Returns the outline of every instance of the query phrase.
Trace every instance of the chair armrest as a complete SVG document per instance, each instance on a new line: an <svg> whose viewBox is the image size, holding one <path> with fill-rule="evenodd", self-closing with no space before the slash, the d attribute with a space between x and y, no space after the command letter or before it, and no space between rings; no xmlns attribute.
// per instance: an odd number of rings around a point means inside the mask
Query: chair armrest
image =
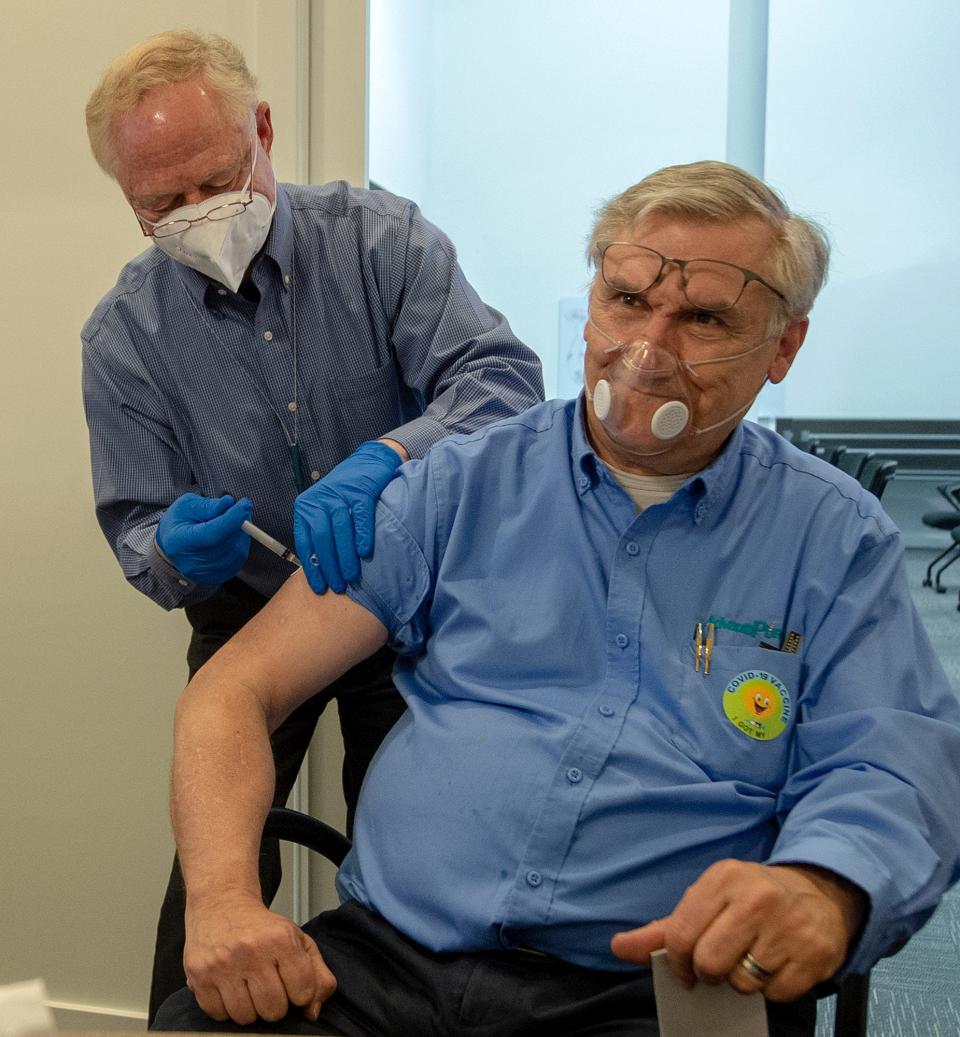
<svg viewBox="0 0 960 1037"><path fill-rule="evenodd" d="M324 857L339 866L351 847L351 841L340 832L323 822L309 815L287 808L278 808L270 809L264 828L264 838L276 838L302 845Z"/></svg>

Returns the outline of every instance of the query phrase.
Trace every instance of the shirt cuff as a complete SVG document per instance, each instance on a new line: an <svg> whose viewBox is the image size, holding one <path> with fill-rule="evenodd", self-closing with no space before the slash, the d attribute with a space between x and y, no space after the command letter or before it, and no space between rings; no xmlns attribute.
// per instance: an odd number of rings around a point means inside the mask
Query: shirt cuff
<svg viewBox="0 0 960 1037"><path fill-rule="evenodd" d="M394 440L402 445L412 459L422 459L431 446L448 436L451 430L444 427L441 423L430 417L422 416L378 437Z"/></svg>
<svg viewBox="0 0 960 1037"><path fill-rule="evenodd" d="M206 599L218 588L214 585L192 581L178 570L162 551L154 538L147 559L147 563L152 576L166 593L181 605L191 604Z"/></svg>

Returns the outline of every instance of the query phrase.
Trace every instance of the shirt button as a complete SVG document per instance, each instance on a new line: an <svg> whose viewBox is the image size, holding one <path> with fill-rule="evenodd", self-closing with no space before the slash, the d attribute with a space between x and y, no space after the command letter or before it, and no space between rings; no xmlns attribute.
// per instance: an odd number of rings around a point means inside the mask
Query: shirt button
<svg viewBox="0 0 960 1037"><path fill-rule="evenodd" d="M629 643L629 639L626 635L621 633L616 636L615 641L618 647L622 649L626 647Z"/></svg>
<svg viewBox="0 0 960 1037"><path fill-rule="evenodd" d="M285 285L289 285L291 279L289 274L284 274L283 277L283 281Z"/></svg>
<svg viewBox="0 0 960 1037"><path fill-rule="evenodd" d="M695 511L695 518L698 522L702 520L705 513L706 508L705 503L702 501L697 504Z"/></svg>
<svg viewBox="0 0 960 1037"><path fill-rule="evenodd" d="M529 886L536 888L542 884L542 876L537 870L529 870L526 875L526 880Z"/></svg>
<svg viewBox="0 0 960 1037"><path fill-rule="evenodd" d="M585 476L581 476L579 480L579 487L581 490L585 490L589 488L590 484L589 478Z"/></svg>
<svg viewBox="0 0 960 1037"><path fill-rule="evenodd" d="M293 402L288 403L288 410L291 412L295 412L297 409L297 405L296 401L291 401Z"/></svg>
<svg viewBox="0 0 960 1037"><path fill-rule="evenodd" d="M268 330L263 333L263 337L265 341L269 342L273 340L273 335L272 331Z"/></svg>
<svg viewBox="0 0 960 1037"><path fill-rule="evenodd" d="M579 783L582 779L583 773L578 767L572 767L567 770L566 775L567 779L573 784Z"/></svg>
<svg viewBox="0 0 960 1037"><path fill-rule="evenodd" d="M220 296L224 296L228 293L226 289L221 287L217 289L218 293Z"/></svg>
<svg viewBox="0 0 960 1037"><path fill-rule="evenodd" d="M640 549L638 544L631 541L626 544L626 550L629 555L634 556L638 554Z"/></svg>
<svg viewBox="0 0 960 1037"><path fill-rule="evenodd" d="M182 578L178 580L178 581L181 586L189 586L189 581L185 579Z"/></svg>
<svg viewBox="0 0 960 1037"><path fill-rule="evenodd" d="M315 481L319 480L320 476L319 471L315 470L310 472L310 476L311 480Z"/></svg>
<svg viewBox="0 0 960 1037"><path fill-rule="evenodd" d="M613 708L606 704L602 704L598 706L598 710L601 715L605 717L612 717L615 712Z"/></svg>

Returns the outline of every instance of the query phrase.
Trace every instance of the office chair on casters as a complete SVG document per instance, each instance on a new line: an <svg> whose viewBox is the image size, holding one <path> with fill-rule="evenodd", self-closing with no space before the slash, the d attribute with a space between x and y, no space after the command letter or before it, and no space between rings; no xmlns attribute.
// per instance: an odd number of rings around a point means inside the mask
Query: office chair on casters
<svg viewBox="0 0 960 1037"><path fill-rule="evenodd" d="M876 456L872 450L846 449L839 458L836 467L850 475L855 479L859 480L864 466Z"/></svg>
<svg viewBox="0 0 960 1037"><path fill-rule="evenodd" d="M927 512L922 515L923 525L950 533L960 526L960 483L938 485L937 490L950 506L949 510L940 509ZM941 561L951 555L959 556L958 543L954 539L947 548L930 563L922 586L928 587L934 586L933 569ZM936 588L939 593L944 593L945 589L940 583L940 574L955 560L954 556L937 572Z"/></svg>
<svg viewBox="0 0 960 1037"><path fill-rule="evenodd" d="M931 567L942 558L947 558L943 565L937 570L934 581L934 587L938 593L945 593L947 589L941 582L941 577L945 570L955 563L960 557L960 523L949 531L953 542L950 547L931 563ZM960 609L960 596L958 596L958 609ZM930 585L926 580L924 585Z"/></svg>
<svg viewBox="0 0 960 1037"><path fill-rule="evenodd" d="M265 823L264 838L277 838L307 847L339 866L351 847L350 840L335 829L314 817L286 808L272 808ZM818 997L836 996L833 1037L867 1037L867 1026L869 1003L869 974L860 976L850 976L838 983L830 982L820 985L816 991Z"/></svg>
<svg viewBox="0 0 960 1037"><path fill-rule="evenodd" d="M897 461L889 459L873 458L866 462L862 469L858 480L863 487L880 499L887 485L893 478L897 468Z"/></svg>
<svg viewBox="0 0 960 1037"><path fill-rule="evenodd" d="M834 447L829 457L829 462L835 466L839 466L840 460L846 452L848 448L847 446L842 444Z"/></svg>

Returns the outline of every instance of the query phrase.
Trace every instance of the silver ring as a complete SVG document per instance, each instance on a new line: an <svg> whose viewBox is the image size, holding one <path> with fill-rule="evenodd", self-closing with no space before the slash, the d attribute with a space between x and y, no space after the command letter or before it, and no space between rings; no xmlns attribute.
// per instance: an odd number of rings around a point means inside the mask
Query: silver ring
<svg viewBox="0 0 960 1037"><path fill-rule="evenodd" d="M759 963L749 951L744 954L739 963L744 970L755 979L762 983L772 978L773 972L769 971L759 964Z"/></svg>

